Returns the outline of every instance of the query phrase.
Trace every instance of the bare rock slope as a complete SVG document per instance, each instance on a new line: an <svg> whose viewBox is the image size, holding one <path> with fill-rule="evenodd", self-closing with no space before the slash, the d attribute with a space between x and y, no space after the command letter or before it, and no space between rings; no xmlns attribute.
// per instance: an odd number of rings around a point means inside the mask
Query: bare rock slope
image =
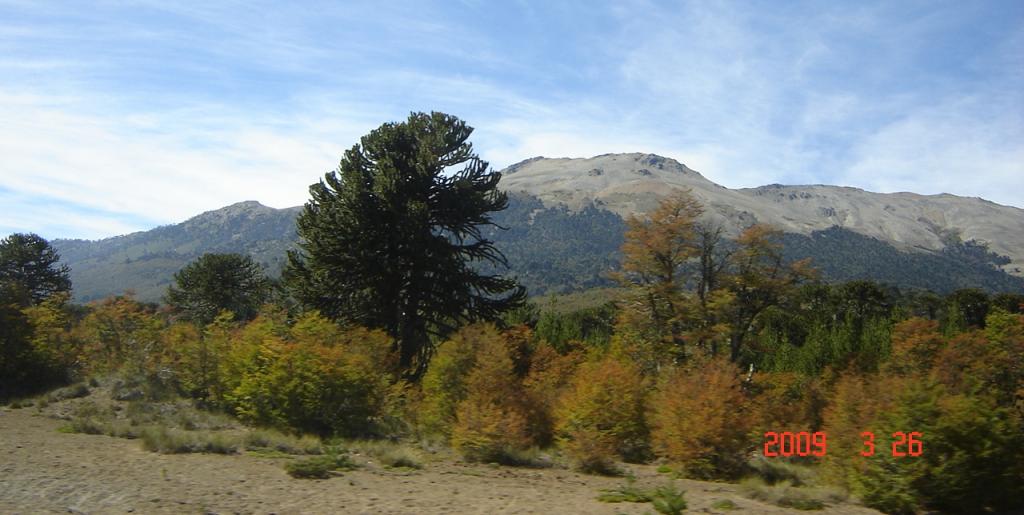
<svg viewBox="0 0 1024 515"><path fill-rule="evenodd" d="M709 216L723 221L728 232L732 234L753 223L769 223L791 233L805 234L837 226L887 242L900 249L927 252L939 251L951 242L972 240L987 244L990 250L1012 260L1002 268L1013 275L1024 276L1024 210L983 200L946 194L922 195L911 193L876 193L849 187L818 185L785 186L775 185L733 190L717 184L675 160L651 154L607 154L585 159L532 158L503 169L502 188L511 191L523 191L538 197L548 205L565 205L575 210L591 203L625 216L650 211L661 197L678 188L688 188L706 207Z"/></svg>

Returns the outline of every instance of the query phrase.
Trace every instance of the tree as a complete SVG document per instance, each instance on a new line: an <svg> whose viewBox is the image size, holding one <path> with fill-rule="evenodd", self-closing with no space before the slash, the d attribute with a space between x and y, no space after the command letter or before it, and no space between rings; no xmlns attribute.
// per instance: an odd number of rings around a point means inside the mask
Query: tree
<svg viewBox="0 0 1024 515"><path fill-rule="evenodd" d="M310 187L311 199L297 219L300 250L290 252L285 275L292 292L300 302L334 320L382 329L395 338L400 366L412 380L421 376L434 349L431 337L441 338L466 322L497 319L504 311L523 304L526 291L509 278L479 273L480 265L507 265L504 256L480 230L494 224L489 214L507 207L507 195L496 188L501 175L490 170L488 163L478 158L468 140L473 129L454 116L437 113L412 113L405 122L383 124L346 151L337 170L326 174L324 179Z"/></svg>
<svg viewBox="0 0 1024 515"><path fill-rule="evenodd" d="M744 230L736 241L739 247L733 257L735 270L731 282L731 290L735 297L731 311L730 357L734 361L738 361L746 338L758 316L770 307L778 305L797 292L796 286L802 281L814 277L815 273L809 266L809 259L802 260L787 264L783 262L781 238L782 231L763 224L756 224Z"/></svg>
<svg viewBox="0 0 1024 515"><path fill-rule="evenodd" d="M72 291L68 265L58 265L60 257L45 239L35 234L27 233L14 233L0 241L0 301L24 307L38 304L53 294Z"/></svg>
<svg viewBox="0 0 1024 515"><path fill-rule="evenodd" d="M201 325L206 325L213 321L221 310L231 311L237 320L251 320L255 317L261 305L268 300L271 292L271 284L261 265L253 261L251 257L238 254L216 254L208 253L187 265L174 275L176 286L170 286L165 298L167 303L185 318Z"/></svg>
<svg viewBox="0 0 1024 515"><path fill-rule="evenodd" d="M627 220L627 229L621 251L623 255L622 272L618 277L620 282L633 287L637 294L628 306L627 317L639 318L633 321L647 326L651 337L660 343L672 345L681 354L686 299L683 290L685 284L684 265L701 253L695 229L698 218L703 211L698 201L687 191L677 191L659 202L659 207L646 219L631 217Z"/></svg>

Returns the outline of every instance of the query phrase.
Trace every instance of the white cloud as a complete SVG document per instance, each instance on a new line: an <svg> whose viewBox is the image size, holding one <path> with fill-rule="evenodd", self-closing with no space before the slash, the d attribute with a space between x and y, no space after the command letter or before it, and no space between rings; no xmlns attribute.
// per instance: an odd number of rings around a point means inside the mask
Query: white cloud
<svg viewBox="0 0 1024 515"><path fill-rule="evenodd" d="M963 99L945 102L934 107L908 113L905 117L882 128L857 146L855 160L846 171L842 181L866 189L885 192L910 191L926 194L951 193L967 196L978 196L1001 203L1019 206L1024 194L1024 142L1020 137L1024 132L1024 121L1020 115L987 104L988 99Z"/></svg>

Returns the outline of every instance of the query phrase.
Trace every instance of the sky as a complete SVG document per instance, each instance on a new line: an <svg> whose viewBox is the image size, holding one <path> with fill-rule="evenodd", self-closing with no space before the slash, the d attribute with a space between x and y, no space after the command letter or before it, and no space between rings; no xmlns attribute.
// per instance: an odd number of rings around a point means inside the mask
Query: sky
<svg viewBox="0 0 1024 515"><path fill-rule="evenodd" d="M469 141L496 170L530 157L587 157L612 152L650 152L673 158L731 189L769 184L837 184L881 192L954 193L1024 208L1024 3L1020 1L653 2L640 0L528 1L222 2L63 2L0 0L0 233L35 232L47 238L103 238L172 223L240 201L255 200L278 209L305 203L310 185L336 166L343 152L383 122L404 120L412 111L443 111L460 117L476 129Z"/></svg>

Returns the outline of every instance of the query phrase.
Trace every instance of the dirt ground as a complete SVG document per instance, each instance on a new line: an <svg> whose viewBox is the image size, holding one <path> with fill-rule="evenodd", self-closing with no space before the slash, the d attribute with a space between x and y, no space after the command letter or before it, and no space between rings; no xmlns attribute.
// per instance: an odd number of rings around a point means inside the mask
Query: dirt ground
<svg viewBox="0 0 1024 515"><path fill-rule="evenodd" d="M476 513L480 514L571 513L601 514L654 512L650 504L604 503L596 501L601 489L623 485L623 479L584 475L561 469L528 469L469 464L451 460L431 461L421 470L402 472L381 467L371 462L341 476L323 480L293 479L285 473L280 459L243 455L216 455L200 454L162 455L143 450L138 441L101 436L57 432L63 422L38 413L34 408L12 409L0 407L0 513L218 513L326 513L387 514ZM686 493L690 513L726 513L711 507L717 501L730 498L738 508L728 513L791 513L787 510L741 497L737 485L681 480L674 480ZM657 473L653 466L631 466L639 486L657 486L672 481ZM854 505L831 506L818 513L853 514L878 512Z"/></svg>

